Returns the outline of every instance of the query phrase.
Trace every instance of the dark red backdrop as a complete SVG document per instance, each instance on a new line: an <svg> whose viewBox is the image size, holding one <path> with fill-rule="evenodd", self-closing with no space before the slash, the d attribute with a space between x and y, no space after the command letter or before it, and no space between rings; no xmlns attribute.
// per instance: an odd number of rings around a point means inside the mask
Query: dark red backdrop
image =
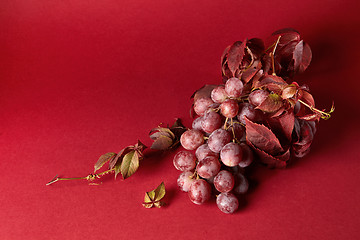
<svg viewBox="0 0 360 240"><path fill-rule="evenodd" d="M359 80L359 30L360 22L356 0L252 1L186 1L146 0L58 1L1 0L0 6L0 239L15 239L354 239L359 236L360 193L358 189L360 168L359 159ZM234 215L226 215L218 211L214 203L197 206L191 203L186 195L177 190L176 181L178 173L172 165L172 154L144 159L137 173L125 181L105 177L101 186L88 186L86 181L63 182L48 186L44 184L57 174L64 176L84 176L91 172L98 157L105 152L116 151L139 140L149 145L148 131L160 123L171 123L175 117L181 117L189 127L190 119L188 113L191 93L203 85L220 83L220 57L225 47L237 40L254 37L266 38L273 31L285 27L297 28L313 50L313 61L307 72L298 79L310 86L320 108L329 108L334 99L337 110L330 120L321 122L311 153L285 170L271 170L259 167L251 176L252 187L246 197L247 204ZM161 209L144 209L141 204L145 192L154 188L162 181L166 182L168 206Z"/></svg>

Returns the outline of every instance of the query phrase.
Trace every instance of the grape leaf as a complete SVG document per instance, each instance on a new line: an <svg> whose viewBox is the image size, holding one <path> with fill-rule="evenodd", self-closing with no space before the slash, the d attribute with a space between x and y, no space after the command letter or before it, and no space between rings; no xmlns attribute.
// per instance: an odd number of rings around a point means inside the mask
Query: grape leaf
<svg viewBox="0 0 360 240"><path fill-rule="evenodd" d="M288 85L285 80L284 80L280 77L271 75L267 75L265 76L257 82L254 82L253 85L254 88L262 88L264 87L271 91L272 91L275 93L280 94L284 88Z"/></svg>
<svg viewBox="0 0 360 240"><path fill-rule="evenodd" d="M132 151L131 151L125 155L122 161L120 168L115 168L115 174L116 176L119 172L120 171L123 178L124 179L128 178L129 177L134 173L135 173L139 166L139 154L134 150Z"/></svg>
<svg viewBox="0 0 360 240"><path fill-rule="evenodd" d="M294 49L293 55L294 65L294 71L297 72L298 72L299 68L303 58L303 47L304 45L303 40L300 40L296 45Z"/></svg>
<svg viewBox="0 0 360 240"><path fill-rule="evenodd" d="M146 147L145 145L138 140L138 142L134 145L126 147L119 152L116 157L112 159L109 164L110 169L114 168L115 170L115 179L119 173L121 173L124 180L125 179L129 177L134 173L135 173L139 166L139 160L143 160L143 152Z"/></svg>
<svg viewBox="0 0 360 240"><path fill-rule="evenodd" d="M265 47L263 40L258 38L253 38L247 41L247 45L248 47L256 58L260 58L260 56L264 53Z"/></svg>
<svg viewBox="0 0 360 240"><path fill-rule="evenodd" d="M312 53L310 48L308 44L304 43L302 39L301 41L298 42L294 49L293 57L294 63L294 70L297 74L298 72L300 73L305 71L306 69L310 64L312 57Z"/></svg>
<svg viewBox="0 0 360 240"><path fill-rule="evenodd" d="M297 86L295 84L291 84L289 85L285 88L283 90L281 94L282 98L284 99L288 99L294 97L297 91Z"/></svg>
<svg viewBox="0 0 360 240"><path fill-rule="evenodd" d="M235 76L235 73L238 68L239 68L240 64L243 59L245 53L245 49L247 41L246 40L242 42L240 41L235 42L229 49L227 56L227 63L230 70L232 74L232 76Z"/></svg>
<svg viewBox="0 0 360 240"><path fill-rule="evenodd" d="M282 101L283 99L278 95L274 93L270 94L269 94L267 98L258 106L254 109L258 109L263 111L264 112L271 113L276 112L281 108L283 107L283 103Z"/></svg>
<svg viewBox="0 0 360 240"><path fill-rule="evenodd" d="M292 133L294 128L295 117L293 111L285 111L279 116L270 118L267 120L272 130L280 135L283 135L289 141L291 141L292 137Z"/></svg>
<svg viewBox="0 0 360 240"><path fill-rule="evenodd" d="M186 129L182 124L180 119L176 119L176 120L172 126L167 128L163 127L158 127L151 130L149 134L151 139L154 140L153 145L152 143L151 149L158 150L168 150L178 146L182 133L186 131Z"/></svg>
<svg viewBox="0 0 360 240"><path fill-rule="evenodd" d="M280 155L281 159L279 159L276 157L271 155L260 149L255 146L247 139L247 144L251 147L252 147L259 157L261 162L267 165L267 167L272 168L285 168L287 164L287 160L289 159L290 155L290 154L289 150L285 152L284 156Z"/></svg>
<svg viewBox="0 0 360 240"><path fill-rule="evenodd" d="M116 153L111 152L101 155L97 162L95 163L94 168L94 173L102 167L106 162L110 161L116 157L117 155Z"/></svg>
<svg viewBox="0 0 360 240"><path fill-rule="evenodd" d="M272 155L275 155L280 153L284 151L280 143L280 142L273 132L268 128L261 124L258 124L251 121L247 118L245 116L246 126L246 137L247 141L252 143L255 147L263 151Z"/></svg>
<svg viewBox="0 0 360 240"><path fill-rule="evenodd" d="M155 139L152 145L151 144L151 149L158 150L165 150L170 149L173 144L173 139L167 136L163 136L163 135Z"/></svg>
<svg viewBox="0 0 360 240"><path fill-rule="evenodd" d="M145 195L143 205L146 208L151 208L155 206L155 207L159 208L164 205L161 201L164 197L166 193L164 182L162 182L156 189L149 192L146 192Z"/></svg>
<svg viewBox="0 0 360 240"><path fill-rule="evenodd" d="M205 85L199 89L195 91L191 97L192 98L193 98L195 102L197 99L204 98L210 98L211 96L211 91L216 87L218 86L216 85L209 85L207 84Z"/></svg>
<svg viewBox="0 0 360 240"><path fill-rule="evenodd" d="M312 52L310 46L306 43L304 43L303 50L302 58L301 62L299 66L299 71L300 73L305 71L310 64L310 63L312 59Z"/></svg>
<svg viewBox="0 0 360 240"><path fill-rule="evenodd" d="M114 168L116 164L120 165L123 157L129 152L133 150L134 146L129 146L127 147L126 147L119 152L116 157L111 159L109 163L109 169L110 169Z"/></svg>

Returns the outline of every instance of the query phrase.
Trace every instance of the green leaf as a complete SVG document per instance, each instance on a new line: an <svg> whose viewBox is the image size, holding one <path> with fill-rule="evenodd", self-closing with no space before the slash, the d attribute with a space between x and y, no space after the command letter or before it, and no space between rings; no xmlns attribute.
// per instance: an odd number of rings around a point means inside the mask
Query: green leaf
<svg viewBox="0 0 360 240"><path fill-rule="evenodd" d="M121 174L123 178L124 179L125 179L131 176L131 175L135 173L139 166L139 156L137 152L135 151L131 151L125 155L122 161L120 169Z"/></svg>
<svg viewBox="0 0 360 240"><path fill-rule="evenodd" d="M109 152L109 153L104 154L100 156L100 157L94 166L94 173L98 170L107 162L115 158L117 154L113 152Z"/></svg>
<svg viewBox="0 0 360 240"><path fill-rule="evenodd" d="M145 195L143 205L146 208L151 208L155 206L155 207L160 208L163 204L161 201L164 197L166 193L165 186L163 182L156 188L156 189L149 192L146 192Z"/></svg>
<svg viewBox="0 0 360 240"><path fill-rule="evenodd" d="M165 190L165 186L163 181L154 191L155 193L154 200L156 201L160 201L165 195L166 191Z"/></svg>

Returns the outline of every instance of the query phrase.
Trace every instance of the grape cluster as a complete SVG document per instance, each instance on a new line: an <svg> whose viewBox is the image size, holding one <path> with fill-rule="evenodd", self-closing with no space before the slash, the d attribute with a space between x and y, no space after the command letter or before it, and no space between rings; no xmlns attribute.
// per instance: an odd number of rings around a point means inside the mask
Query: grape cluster
<svg viewBox="0 0 360 240"><path fill-rule="evenodd" d="M225 213L232 213L237 210L239 203L238 196L245 193L248 188L248 182L244 174L244 169L252 163L253 159L253 153L250 147L245 143L245 124L244 117L255 119L260 113L250 103L245 103L242 99L243 84L241 80L237 78L230 78L225 85L215 86L211 92L210 97L203 97L194 102L194 110L198 116L193 122L192 129L189 129L182 134L180 140L181 145L185 150L180 151L174 156L173 163L176 169L182 171L177 181L179 187L182 191L187 192L191 201L196 204L202 204L210 199L213 193L217 194L216 201L217 205L220 210Z"/></svg>
<svg viewBox="0 0 360 240"><path fill-rule="evenodd" d="M308 44L301 40L299 33L292 29L281 29L272 35L276 39L271 46L265 47L264 42L260 39L255 38L236 42L226 48L221 58L223 85L206 85L194 93L192 111L196 117L193 121L192 128L185 131L180 138L180 143L184 149L176 154L173 161L175 167L182 172L178 179L178 184L181 190L188 193L190 200L196 204L202 204L215 194L218 208L225 213L233 213L239 206L238 196L246 192L249 186L248 182L244 174L246 169L254 160L271 168L285 168L290 161L291 156L299 158L305 156L309 151L320 119L328 119L334 110L333 106L329 112L322 111L316 108L314 99L307 85L300 85L292 79L296 74L301 73L309 66L312 56L311 50Z"/></svg>

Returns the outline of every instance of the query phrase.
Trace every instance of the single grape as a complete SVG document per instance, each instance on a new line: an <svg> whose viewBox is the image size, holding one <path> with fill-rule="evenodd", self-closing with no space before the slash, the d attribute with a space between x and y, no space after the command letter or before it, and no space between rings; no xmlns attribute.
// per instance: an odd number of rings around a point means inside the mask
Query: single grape
<svg viewBox="0 0 360 240"><path fill-rule="evenodd" d="M249 166L253 161L254 156L253 153L252 149L246 144L245 143L241 143L240 146L242 148L242 152L243 154L242 159L239 163L238 165L243 168Z"/></svg>
<svg viewBox="0 0 360 240"><path fill-rule="evenodd" d="M302 106L300 102L298 101L297 101L294 106L294 115L298 114L300 111Z"/></svg>
<svg viewBox="0 0 360 240"><path fill-rule="evenodd" d="M180 138L180 142L183 147L188 150L194 150L198 147L204 143L204 136L202 132L198 130L192 129L185 131L181 136Z"/></svg>
<svg viewBox="0 0 360 240"><path fill-rule="evenodd" d="M213 156L217 158L219 158L219 153L216 153L210 150L211 149L207 146L209 145L205 143L205 144L202 145L197 148L195 152L195 156L197 157L198 161L200 161L204 159L205 157L209 156Z"/></svg>
<svg viewBox="0 0 360 240"><path fill-rule="evenodd" d="M249 187L249 185L248 181L245 176L241 173L238 173L234 175L235 183L235 187L234 185L233 192L236 194L243 194L247 192Z"/></svg>
<svg viewBox="0 0 360 240"><path fill-rule="evenodd" d="M202 130L207 133L211 133L222 126L222 116L214 111L208 111L203 115L203 119L201 123Z"/></svg>
<svg viewBox="0 0 360 240"><path fill-rule="evenodd" d="M199 176L207 179L213 177L220 171L221 165L218 159L219 158L217 158L213 156L208 156L203 159L204 160L199 161L196 167L196 170Z"/></svg>
<svg viewBox="0 0 360 240"><path fill-rule="evenodd" d="M220 105L220 107L222 115L228 118L232 118L236 116L238 114L239 106L236 100L232 99L228 99Z"/></svg>
<svg viewBox="0 0 360 240"><path fill-rule="evenodd" d="M240 104L239 105L239 112L237 116L237 118L242 124L246 125L245 117L252 121L256 121L257 119L259 114L258 110L254 109L254 108L251 104L247 103L242 103Z"/></svg>
<svg viewBox="0 0 360 240"><path fill-rule="evenodd" d="M228 97L224 86L221 85L217 87L212 90L211 95L211 99L216 103L221 103L225 101Z"/></svg>
<svg viewBox="0 0 360 240"><path fill-rule="evenodd" d="M249 98L249 103L256 107L258 106L269 96L269 92L268 91L259 89L260 90L256 90L250 93Z"/></svg>
<svg viewBox="0 0 360 240"><path fill-rule="evenodd" d="M214 178L214 185L216 189L220 192L229 192L233 189L234 185L234 177L229 171L225 170L221 170Z"/></svg>
<svg viewBox="0 0 360 240"><path fill-rule="evenodd" d="M201 124L202 126L203 117L199 117L195 119L194 119L192 123L192 129L198 130L202 131L202 127Z"/></svg>
<svg viewBox="0 0 360 240"><path fill-rule="evenodd" d="M181 191L188 192L192 183L196 180L195 179L191 177L195 174L193 172L189 171L185 171L180 174L177 180L177 183Z"/></svg>
<svg viewBox="0 0 360 240"><path fill-rule="evenodd" d="M228 79L226 83L225 84L225 91L228 96L234 98L238 98L241 96L243 89L243 84L241 80L235 77Z"/></svg>
<svg viewBox="0 0 360 240"><path fill-rule="evenodd" d="M188 151L180 151L175 155L173 159L173 163L176 169L182 171L189 171L194 169L196 165L196 156L192 153Z"/></svg>
<svg viewBox="0 0 360 240"><path fill-rule="evenodd" d="M196 204L200 205L204 203L210 199L211 195L211 187L209 183L202 179L196 179L190 186L190 188L188 192L188 195L191 201Z"/></svg>
<svg viewBox="0 0 360 240"><path fill-rule="evenodd" d="M216 153L219 153L223 147L224 146L231 141L232 138L231 133L221 128L218 129L211 133L208 139L208 145L209 149Z"/></svg>
<svg viewBox="0 0 360 240"><path fill-rule="evenodd" d="M203 116L205 112L209 107L211 105L214 103L210 98L198 98L194 103L194 110L197 115L202 116Z"/></svg>
<svg viewBox="0 0 360 240"><path fill-rule="evenodd" d="M220 153L220 158L224 165L231 167L233 167L237 165L241 162L243 156L242 149L239 144L232 142L228 143L222 148L222 149Z"/></svg>
<svg viewBox="0 0 360 240"><path fill-rule="evenodd" d="M218 208L223 212L227 214L229 214L233 213L237 210L239 206L239 202L235 195L231 193L222 193L218 195L216 201Z"/></svg>

